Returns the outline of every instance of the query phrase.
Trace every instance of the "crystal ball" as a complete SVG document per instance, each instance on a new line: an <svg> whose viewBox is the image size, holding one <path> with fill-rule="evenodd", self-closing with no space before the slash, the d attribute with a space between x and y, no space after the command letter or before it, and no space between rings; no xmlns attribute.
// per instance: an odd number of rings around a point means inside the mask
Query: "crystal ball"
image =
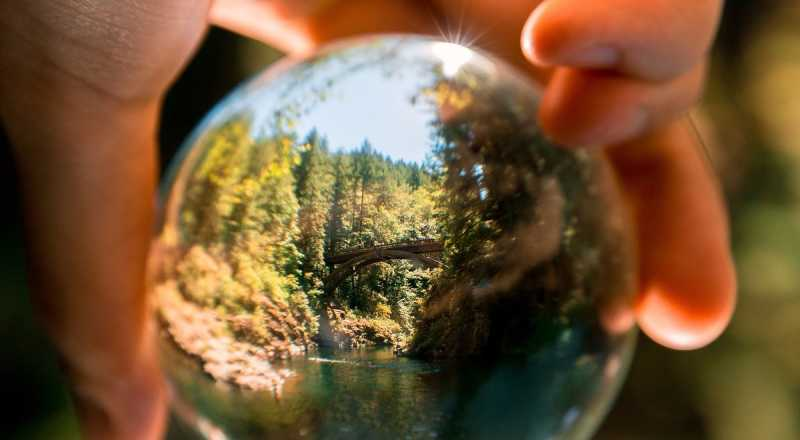
<svg viewBox="0 0 800 440"><path fill-rule="evenodd" d="M538 89L527 77L493 56L456 44L418 36L382 36L341 41L305 59L280 61L233 91L199 124L171 168L162 193L162 216L150 263L164 369L171 384L175 425L214 439L588 438L602 421L625 376L637 337L630 308L636 280L632 230L611 169L601 150L561 148L548 140L537 125Z"/></svg>

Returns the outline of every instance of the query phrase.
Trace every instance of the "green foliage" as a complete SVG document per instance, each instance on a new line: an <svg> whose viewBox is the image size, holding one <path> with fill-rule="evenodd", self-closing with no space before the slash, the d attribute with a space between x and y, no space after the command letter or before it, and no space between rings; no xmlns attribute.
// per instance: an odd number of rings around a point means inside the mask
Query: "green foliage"
<svg viewBox="0 0 800 440"><path fill-rule="evenodd" d="M486 80L464 70L458 79L440 77L421 94L440 114L434 125L432 154L423 165L392 160L378 152L366 139L353 150L330 152L325 138L313 131L300 140L292 131L294 122L282 114L262 134L254 137L249 114L238 115L209 133L188 177L180 219L182 239L202 251L188 251L178 269L179 287L188 299L235 317L236 334L262 345L272 338L306 344L319 333L318 320L334 307L346 316L332 321L332 329L353 343L400 343L414 338L414 348L420 355L465 355L513 345L514 335L528 335L538 315L548 309L569 307L594 294L595 286L619 282L596 270L610 247L593 239L614 236L605 232L600 205L585 193L592 180L591 159L552 147L526 118L531 114L529 97L520 97L515 86L477 87ZM359 265L332 284L328 279L333 269L325 259L349 250L428 238L442 242L444 269L432 270L406 260Z"/></svg>
<svg viewBox="0 0 800 440"><path fill-rule="evenodd" d="M184 241L192 246L178 265L179 288L186 298L202 305L216 308L231 319L230 325L240 336L263 345L276 334L288 344L309 342L316 319L303 301L289 301L293 294L299 289L297 276L290 270L302 256L293 243L297 234L297 203L293 170L300 161L293 136L282 132L270 137L253 139L250 116L242 115L234 118L207 134L206 143L189 174L179 220Z"/></svg>
<svg viewBox="0 0 800 440"><path fill-rule="evenodd" d="M464 70L457 79L441 77L420 93L440 115L434 125L432 154L423 165L392 160L377 151L366 139L354 150L330 152L326 139L314 131L298 140L290 117L281 114L260 136L253 136L250 115L240 115L211 131L187 181L180 221L184 241L202 248L206 254L189 253L179 271L186 280L180 287L188 299L236 316L239 333L262 344L271 336L305 342L319 332L317 320L335 307L349 317L333 321L333 329L348 332L350 341L404 341L413 338L420 354L468 354L508 346L516 334L529 334L538 313L548 309L569 307L609 282L596 268L610 246L591 241L606 236L599 206L586 192L592 178L591 161L575 153L552 148L527 118L531 113L529 97L519 96L515 86L478 87L487 80ZM356 265L333 284L328 281L333 269L325 259L345 251L426 238L442 241L444 269L430 270L408 260ZM241 316L250 316L250 325L242 324ZM509 292L514 298L495 301Z"/></svg>
<svg viewBox="0 0 800 440"><path fill-rule="evenodd" d="M200 305L211 307L217 306L221 296L220 292L227 287L226 282L230 280L231 272L229 267L220 263L198 246L193 246L186 254L176 267L176 275L179 290L190 300Z"/></svg>
<svg viewBox="0 0 800 440"><path fill-rule="evenodd" d="M397 347L404 346L408 336L400 325L394 320L384 316L359 316L351 310L332 310L331 325L335 343L342 347L355 348L371 345L393 346Z"/></svg>
<svg viewBox="0 0 800 440"><path fill-rule="evenodd" d="M308 296L301 292L294 292L289 298L289 303L291 306L292 314L297 321L303 324L305 333L309 338L312 337L318 333L319 327L318 317L310 306Z"/></svg>
<svg viewBox="0 0 800 440"><path fill-rule="evenodd" d="M324 259L326 234L326 226L329 221L329 211L333 190L334 178L330 155L325 140L318 137L316 133L312 131L300 147L300 162L293 168L296 181L295 193L299 202L298 219L298 232L293 242L298 252L297 265L296 270L299 276L299 284L308 297L315 301L323 289L323 280L326 275L326 268Z"/></svg>
<svg viewBox="0 0 800 440"><path fill-rule="evenodd" d="M443 78L422 93L441 114L441 124L435 125L433 175L443 190L437 194L434 211L444 245L445 271L435 281L424 307L424 318L418 323L411 351L420 356L468 356L495 351L514 352L527 347L526 338L536 334L536 322L548 314L557 315L572 303L581 304L613 285L626 292L624 252L618 252L622 237L610 227L603 208L603 191L596 177L596 163L587 156L553 147L527 118L532 114L530 97L520 96L515 86L477 87L489 80L465 69L456 80Z"/></svg>
<svg viewBox="0 0 800 440"><path fill-rule="evenodd" d="M334 153L328 151L325 139L312 132L301 145L301 160L295 171L297 182L296 193L300 206L298 212L300 231L294 244L303 255L299 261L300 283L311 304L320 309L332 301L342 307L371 316L389 316L401 323L402 328L410 335L413 330L415 315L419 309L417 299L428 294L426 281L430 271L416 269L406 261L368 266L341 284L331 297L322 297L329 268L325 266L324 257L349 249L417 239L435 237L437 233L434 197L437 193L431 177L417 165L393 161L376 152L366 140L357 150Z"/></svg>
<svg viewBox="0 0 800 440"><path fill-rule="evenodd" d="M347 249L437 236L437 197L441 197L433 176L426 168L392 160L378 153L366 140L357 150L330 153L326 140L313 131L300 141L280 128L293 125L277 119L271 136L253 137L250 116L243 114L210 131L188 178L179 220L184 241L192 246L179 265L180 290L187 299L229 315L235 335L261 345L269 338L286 333L286 325L265 311L284 313L303 330L294 336L305 342L318 333L318 315L332 303L360 316L357 327L371 336L364 340L396 342L411 335L434 272L406 262L368 266L352 275L333 292L326 292L325 282L331 268L326 265L325 257Z"/></svg>

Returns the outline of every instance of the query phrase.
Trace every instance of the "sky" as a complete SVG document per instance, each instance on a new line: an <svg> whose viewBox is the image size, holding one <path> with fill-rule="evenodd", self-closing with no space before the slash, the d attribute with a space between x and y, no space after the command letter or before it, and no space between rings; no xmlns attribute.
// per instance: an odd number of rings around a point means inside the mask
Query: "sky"
<svg viewBox="0 0 800 440"><path fill-rule="evenodd" d="M293 77L293 67L288 64L290 71L270 70L239 90L213 112L206 121L206 125L213 125L244 110L255 113L254 136L263 136L262 130L273 122L275 113L293 108L302 113L296 120L292 113L295 132L300 140L313 130L326 139L331 151L348 151L359 148L366 139L375 150L395 160L423 163L432 147L430 122L437 118L436 111L425 99L418 99L418 105L411 104L412 97L419 97L421 88L432 83L430 63L441 63L441 73L446 76L453 76L474 57L471 50L453 43L435 42L431 44L424 40L401 45L399 55L389 61L379 60L370 65L370 56L387 54L365 51L365 57L350 58L350 54L311 66L311 71L298 70Z"/></svg>
<svg viewBox="0 0 800 440"><path fill-rule="evenodd" d="M314 128L328 139L328 144L332 151L358 148L366 138L376 150L396 160L422 163L430 149L429 121L434 117L424 105L413 106L409 100L419 89L419 79L404 75L387 79L376 69L365 69L351 75L338 83L333 94L298 121L298 134L303 136Z"/></svg>

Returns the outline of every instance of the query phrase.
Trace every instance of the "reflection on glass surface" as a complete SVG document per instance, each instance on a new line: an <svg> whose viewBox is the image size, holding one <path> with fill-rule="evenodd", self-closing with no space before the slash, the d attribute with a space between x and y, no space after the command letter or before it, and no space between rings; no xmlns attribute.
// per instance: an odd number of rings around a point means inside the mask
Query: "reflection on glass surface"
<svg viewBox="0 0 800 440"><path fill-rule="evenodd" d="M422 38L394 36L344 42L310 59L280 63L235 91L212 112L189 139L165 194L164 218L154 251L154 290L163 337L164 364L177 396L176 408L201 431L214 438L582 438L591 435L623 380L635 338L628 309L635 279L630 237L613 179L601 154L556 148L543 137L536 124L537 91L507 66L462 46Z"/></svg>

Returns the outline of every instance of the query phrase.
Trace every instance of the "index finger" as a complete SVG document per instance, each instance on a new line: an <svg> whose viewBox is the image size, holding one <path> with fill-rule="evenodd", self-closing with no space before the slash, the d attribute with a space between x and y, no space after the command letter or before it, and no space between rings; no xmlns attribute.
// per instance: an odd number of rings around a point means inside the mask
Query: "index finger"
<svg viewBox="0 0 800 440"><path fill-rule="evenodd" d="M393 0L350 0L345 2L321 1L302 1L292 2L273 0L215 0L209 12L209 21L213 24L269 44L290 54L297 55L306 55L321 44L340 38L372 33L405 32L430 32L434 25L422 10L415 7L413 3Z"/></svg>
<svg viewBox="0 0 800 440"><path fill-rule="evenodd" d="M583 0L546 0L538 6L525 24L522 37L523 52L534 64L610 70L637 78L660 81L673 78L688 71L704 57L710 48L719 21L722 4L722 0L698 0L690 2L678 2L670 0L609 0L588 2Z"/></svg>

